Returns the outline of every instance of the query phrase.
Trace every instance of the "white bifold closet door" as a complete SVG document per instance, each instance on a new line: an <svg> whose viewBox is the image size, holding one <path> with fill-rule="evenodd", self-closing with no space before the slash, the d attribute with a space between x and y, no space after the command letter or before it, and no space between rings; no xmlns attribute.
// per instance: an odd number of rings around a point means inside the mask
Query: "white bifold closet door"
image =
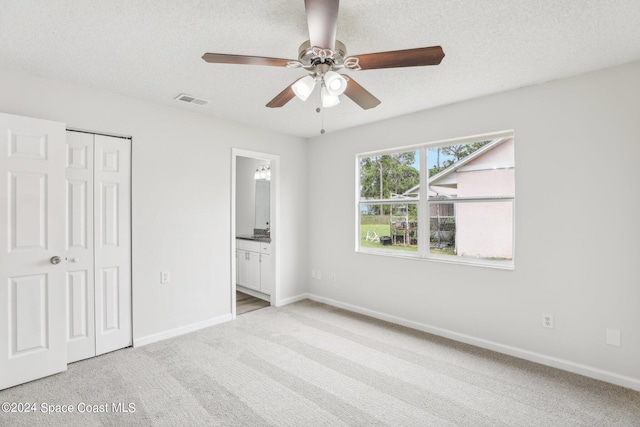
<svg viewBox="0 0 640 427"><path fill-rule="evenodd" d="M131 254L130 193L131 143L128 139L68 131L66 146L66 274L68 362L73 362L129 346L132 342L131 307Z"/></svg>

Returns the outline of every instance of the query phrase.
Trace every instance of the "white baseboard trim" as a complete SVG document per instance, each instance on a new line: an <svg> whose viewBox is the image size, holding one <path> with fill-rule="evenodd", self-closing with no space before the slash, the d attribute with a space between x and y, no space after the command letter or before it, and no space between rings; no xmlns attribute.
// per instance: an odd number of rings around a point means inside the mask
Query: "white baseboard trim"
<svg viewBox="0 0 640 427"><path fill-rule="evenodd" d="M372 317L407 327L483 348L570 372L617 385L635 390L640 392L640 380L589 366L506 345L433 326L353 305L313 294L307 294L308 299Z"/></svg>
<svg viewBox="0 0 640 427"><path fill-rule="evenodd" d="M296 296L283 299L277 301L276 306L280 307L300 301L307 299L311 299L310 294L305 293Z"/></svg>
<svg viewBox="0 0 640 427"><path fill-rule="evenodd" d="M240 285L236 285L236 290L255 297L262 300L269 302L270 302L271 298L270 295L265 294L261 292L250 289Z"/></svg>
<svg viewBox="0 0 640 427"><path fill-rule="evenodd" d="M133 343L133 347L139 347L160 341L178 336L192 332L229 321L233 319L231 314L227 314L221 316L192 324L158 333L138 338L134 338Z"/></svg>

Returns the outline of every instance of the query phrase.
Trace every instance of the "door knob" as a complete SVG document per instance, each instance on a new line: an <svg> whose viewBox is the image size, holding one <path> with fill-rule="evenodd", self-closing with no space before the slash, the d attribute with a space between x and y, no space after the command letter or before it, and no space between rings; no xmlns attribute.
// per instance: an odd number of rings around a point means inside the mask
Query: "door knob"
<svg viewBox="0 0 640 427"><path fill-rule="evenodd" d="M55 265L60 263L61 261L61 257L57 256L53 256L50 260L51 264L53 264Z"/></svg>

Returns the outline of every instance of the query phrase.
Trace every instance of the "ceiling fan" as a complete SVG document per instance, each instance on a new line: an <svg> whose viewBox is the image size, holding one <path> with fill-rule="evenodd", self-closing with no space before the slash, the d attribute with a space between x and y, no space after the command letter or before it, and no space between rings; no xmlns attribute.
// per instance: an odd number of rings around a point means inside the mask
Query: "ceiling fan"
<svg viewBox="0 0 640 427"><path fill-rule="evenodd" d="M346 46L336 38L336 34L339 0L304 0L310 39L302 44L299 48L298 60L265 57L211 53L204 54L202 58L209 63L241 64L296 68L301 68L309 72L307 76L299 78L265 105L271 108L280 108L296 96L304 101L308 98L318 84L320 87L322 107L330 107L339 104L339 95L344 94L365 110L375 107L381 102L349 76L335 72L343 69L355 71L377 69L435 65L439 64L444 56L443 48L436 46L365 54L361 55L347 56Z"/></svg>

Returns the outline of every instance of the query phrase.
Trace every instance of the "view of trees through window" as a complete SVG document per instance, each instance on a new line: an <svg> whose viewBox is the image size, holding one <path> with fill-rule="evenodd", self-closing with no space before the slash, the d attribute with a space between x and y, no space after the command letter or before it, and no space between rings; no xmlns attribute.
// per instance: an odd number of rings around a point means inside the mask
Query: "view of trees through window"
<svg viewBox="0 0 640 427"><path fill-rule="evenodd" d="M361 198L366 199L390 199L394 195L401 194L413 187L419 184L418 151L409 151L377 156L367 157L360 159L360 176Z"/></svg>
<svg viewBox="0 0 640 427"><path fill-rule="evenodd" d="M415 194L406 194L413 188L419 185L419 151L408 151L360 158L360 201L377 201L377 203L361 203L360 208L360 236L361 246L368 247L383 247L393 249L413 251L417 251L417 198Z"/></svg>
<svg viewBox="0 0 640 427"><path fill-rule="evenodd" d="M513 150L513 135L491 139L436 147L423 146L417 149L359 157L359 247L366 250L403 251L408 255L427 257L434 256L461 257L511 262L513 245L513 209L515 168ZM428 173L426 190L420 188L420 154L425 154ZM430 246L422 249L418 247L419 233L427 233L423 241ZM419 209L425 209L426 215L418 216ZM428 223L420 225L420 218Z"/></svg>
<svg viewBox="0 0 640 427"><path fill-rule="evenodd" d="M466 144L460 144L441 147L431 148L428 153L430 158L429 169L429 176L430 178L445 169L469 155L485 145L491 142L491 140L484 141Z"/></svg>

